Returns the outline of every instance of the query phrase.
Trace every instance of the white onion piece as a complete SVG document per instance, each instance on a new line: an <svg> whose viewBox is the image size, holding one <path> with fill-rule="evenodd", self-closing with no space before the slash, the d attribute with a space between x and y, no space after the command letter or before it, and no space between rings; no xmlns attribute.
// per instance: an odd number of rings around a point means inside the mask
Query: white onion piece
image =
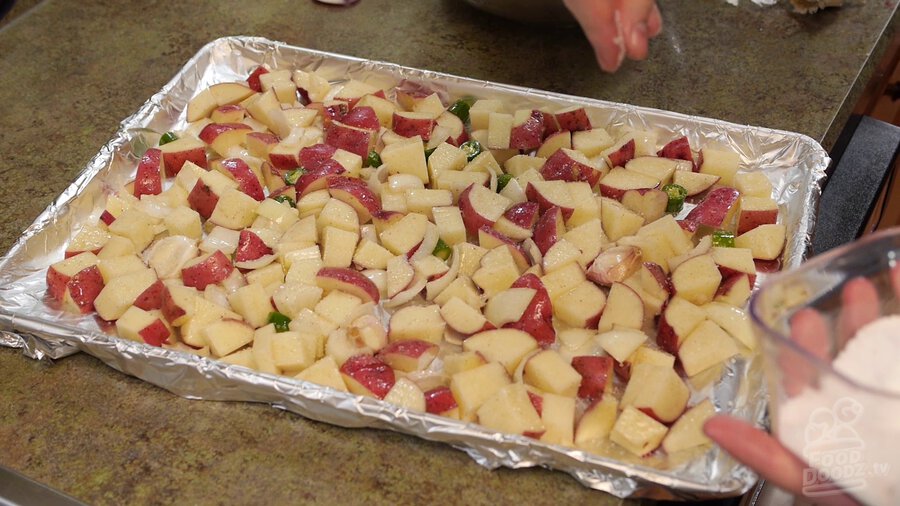
<svg viewBox="0 0 900 506"><path fill-rule="evenodd" d="M196 245L196 241L185 236L175 235L158 240L143 252L143 259L145 263L156 271L158 277L162 279L169 279L179 277L182 267L190 260L198 256L198 249Z"/></svg>
<svg viewBox="0 0 900 506"><path fill-rule="evenodd" d="M240 233L237 231L218 226L212 229L199 246L200 250L206 253L211 253L220 250L224 253L229 256L235 252L237 248Z"/></svg>

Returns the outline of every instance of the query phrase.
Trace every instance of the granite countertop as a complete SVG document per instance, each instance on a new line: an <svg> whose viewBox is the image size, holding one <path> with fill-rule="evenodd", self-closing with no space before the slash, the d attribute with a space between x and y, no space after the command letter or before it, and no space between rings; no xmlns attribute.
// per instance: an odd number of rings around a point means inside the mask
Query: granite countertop
<svg viewBox="0 0 900 506"><path fill-rule="evenodd" d="M226 35L258 35L296 45L470 77L804 133L830 148L894 31L895 2L850 2L847 7L810 16L793 15L784 4L762 9L745 0L736 8L721 0L660 2L667 30L651 46L649 61L628 64L616 75L601 74L579 29L520 25L483 15L457 0L363 0L352 8L330 8L304 0L188 2L23 0L11 20L0 24L0 111L0 199L7 214L0 224L0 252L6 252L31 221L60 193L130 114L174 75L189 57L210 40ZM51 363L29 360L16 350L1 348L0 353L0 463L92 504L179 503L321 503L614 504L622 501L584 488L563 473L540 470L485 470L455 449L384 431L339 429L256 404L190 401L117 372L91 357L80 354Z"/></svg>

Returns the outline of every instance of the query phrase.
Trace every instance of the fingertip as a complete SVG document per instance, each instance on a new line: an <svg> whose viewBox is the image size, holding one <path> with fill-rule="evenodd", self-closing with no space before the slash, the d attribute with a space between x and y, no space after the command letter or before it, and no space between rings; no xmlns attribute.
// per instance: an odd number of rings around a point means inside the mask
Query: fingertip
<svg viewBox="0 0 900 506"><path fill-rule="evenodd" d="M717 414L706 421L703 426L703 431L708 437L721 444L723 442L734 436L736 432L748 429L752 429L752 427L744 421L728 415L721 414Z"/></svg>
<svg viewBox="0 0 900 506"><path fill-rule="evenodd" d="M626 39L626 46L628 57L637 60L642 60L646 58L648 53L648 28L645 23L639 22L631 26Z"/></svg>
<svg viewBox="0 0 900 506"><path fill-rule="evenodd" d="M663 24L661 13L657 5L653 4L651 11L647 21L648 37L653 38L657 36L662 32Z"/></svg>

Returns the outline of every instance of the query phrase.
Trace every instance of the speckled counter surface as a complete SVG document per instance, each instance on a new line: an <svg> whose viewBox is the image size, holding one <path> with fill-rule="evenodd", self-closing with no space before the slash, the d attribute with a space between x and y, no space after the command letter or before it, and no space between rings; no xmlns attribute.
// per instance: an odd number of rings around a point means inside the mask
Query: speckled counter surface
<svg viewBox="0 0 900 506"><path fill-rule="evenodd" d="M577 29L522 26L480 14L457 0L364 0L350 9L329 8L304 0L180 2L122 0L44 1L0 28L0 201L5 212L0 225L0 252L6 252L20 234L113 134L119 123L165 83L202 45L222 35L258 35L296 45L478 78L800 132L831 146L893 30L895 2L868 1L809 17L791 14L784 6L761 8L746 0L737 9L720 0L660 2L667 30L651 47L650 61L628 64L615 76L597 71L590 49ZM260 405L190 401L123 375L82 354L51 364L29 360L16 350L0 349L0 463L93 504L349 503L614 504L619 500L583 488L565 474L541 470L484 470L458 450L387 432L333 428Z"/></svg>

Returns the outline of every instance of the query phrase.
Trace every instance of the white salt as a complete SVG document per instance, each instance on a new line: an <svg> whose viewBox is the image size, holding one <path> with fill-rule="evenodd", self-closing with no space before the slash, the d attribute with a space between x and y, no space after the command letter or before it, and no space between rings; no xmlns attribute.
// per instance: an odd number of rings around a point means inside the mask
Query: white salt
<svg viewBox="0 0 900 506"><path fill-rule="evenodd" d="M900 315L881 318L862 328L833 361L836 371L871 389L858 388L833 376L820 377L818 389L811 385L802 393L785 401L778 409L776 430L779 439L814 468L806 471L804 478L804 494L814 497L823 492L816 487L817 478L826 478L839 484L850 493L869 504L891 504L900 494Z"/></svg>

